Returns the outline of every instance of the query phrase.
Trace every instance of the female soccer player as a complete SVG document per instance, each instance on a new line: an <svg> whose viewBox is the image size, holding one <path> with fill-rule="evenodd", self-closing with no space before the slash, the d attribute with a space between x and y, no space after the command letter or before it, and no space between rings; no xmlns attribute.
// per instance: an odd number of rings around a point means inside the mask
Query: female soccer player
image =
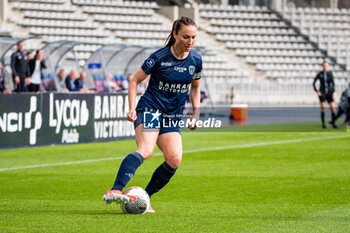
<svg viewBox="0 0 350 233"><path fill-rule="evenodd" d="M127 201L131 200L131 196L123 195L122 191L133 176L136 170L145 160L151 156L156 145L156 143L163 153L165 161L155 170L145 190L150 197L155 193L161 190L170 180L175 173L182 159L182 143L179 125L163 125L162 118L166 122L179 120L175 116L182 113L184 107L189 86L191 86L190 94L193 108L193 115L191 120L196 121L199 115L200 93L200 82L202 66L201 55L191 49L196 41L197 27L195 23L191 18L186 17L182 17L173 23L172 30L167 40L166 46L158 50L152 54L145 61L132 80L130 84L128 93L129 101L129 112L127 116L127 120L134 122L137 150L125 157L120 166L114 185L111 190L107 191L102 199L107 203ZM138 84L148 77L146 76L151 75L148 88L135 107L135 102ZM158 119L159 124L157 129L153 130L146 129L145 124L149 121L153 122ZM196 129L196 124L188 126L191 129ZM146 115L150 113L152 117L145 120ZM147 212L154 212L151 206Z"/></svg>

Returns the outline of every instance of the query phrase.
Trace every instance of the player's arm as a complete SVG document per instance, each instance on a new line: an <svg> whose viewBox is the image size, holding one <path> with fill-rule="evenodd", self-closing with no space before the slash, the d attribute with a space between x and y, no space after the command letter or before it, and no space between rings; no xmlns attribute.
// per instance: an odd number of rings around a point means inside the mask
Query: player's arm
<svg viewBox="0 0 350 233"><path fill-rule="evenodd" d="M199 119L200 111L199 113L200 101L200 79L198 79L192 81L191 86L190 94L193 111L193 113L192 120L194 117L197 121ZM194 125L189 129L193 130L196 129L196 125Z"/></svg>
<svg viewBox="0 0 350 233"><path fill-rule="evenodd" d="M317 91L316 84L316 83L318 79L318 74L314 79L313 83L313 87L315 91L315 93L316 91L318 95L321 96L321 93L318 89Z"/></svg>
<svg viewBox="0 0 350 233"><path fill-rule="evenodd" d="M26 76L25 81L26 85L30 85L31 81L30 76L31 78L32 73L31 72L28 64L26 64ZM34 62L34 66L33 73L35 68L35 63L34 59L32 61Z"/></svg>
<svg viewBox="0 0 350 233"><path fill-rule="evenodd" d="M148 74L147 74L140 68L134 76L130 82L128 92L129 108L129 112L127 116L127 120L133 122L135 121L137 117L136 116L135 104L136 100L137 90L138 84L147 78Z"/></svg>

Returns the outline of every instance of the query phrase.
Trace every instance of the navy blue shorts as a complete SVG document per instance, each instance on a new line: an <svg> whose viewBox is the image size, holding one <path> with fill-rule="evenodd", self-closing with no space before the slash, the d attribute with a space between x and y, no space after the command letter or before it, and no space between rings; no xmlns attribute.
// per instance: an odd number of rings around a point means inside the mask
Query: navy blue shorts
<svg viewBox="0 0 350 233"><path fill-rule="evenodd" d="M171 132L177 132L181 135L180 129L179 125L174 125L174 122L176 122L169 119L170 118L161 115L160 117L159 115L160 120L159 135ZM137 111L137 118L135 122L134 123L134 128L136 129L137 126L144 123L144 111ZM143 127L146 129L148 128ZM173 123L168 123L171 122ZM155 130L154 128L153 130Z"/></svg>

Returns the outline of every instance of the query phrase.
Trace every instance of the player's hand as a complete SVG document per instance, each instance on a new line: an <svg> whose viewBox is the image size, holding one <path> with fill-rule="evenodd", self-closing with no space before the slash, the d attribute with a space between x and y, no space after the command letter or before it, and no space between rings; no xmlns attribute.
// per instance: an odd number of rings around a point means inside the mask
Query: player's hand
<svg viewBox="0 0 350 233"><path fill-rule="evenodd" d="M322 96L322 94L319 90L317 93L318 96Z"/></svg>
<svg viewBox="0 0 350 233"><path fill-rule="evenodd" d="M193 114L191 118L190 117L190 122L191 122L188 126L189 129L191 130L195 130L197 127L197 122L199 118L199 114L195 114L197 113Z"/></svg>
<svg viewBox="0 0 350 233"><path fill-rule="evenodd" d="M190 119L190 124L188 124L188 128L191 130L195 130L197 127L197 123L196 125L197 119L192 117Z"/></svg>
<svg viewBox="0 0 350 233"><path fill-rule="evenodd" d="M28 85L26 86L30 85L31 81L30 78L25 78L25 85Z"/></svg>
<svg viewBox="0 0 350 233"><path fill-rule="evenodd" d="M137 116L136 111L137 110L133 109L131 110L130 110L127 116L127 120L133 122L137 119Z"/></svg>
<svg viewBox="0 0 350 233"><path fill-rule="evenodd" d="M333 92L332 96L333 102L335 100L336 96L336 92Z"/></svg>
<svg viewBox="0 0 350 233"><path fill-rule="evenodd" d="M20 79L19 76L15 76L14 79L15 83L18 84L20 83Z"/></svg>

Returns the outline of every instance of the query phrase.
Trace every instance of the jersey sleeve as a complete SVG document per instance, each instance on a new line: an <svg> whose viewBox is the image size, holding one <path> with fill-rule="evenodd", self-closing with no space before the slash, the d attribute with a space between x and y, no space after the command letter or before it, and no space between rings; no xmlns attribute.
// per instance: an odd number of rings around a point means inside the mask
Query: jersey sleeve
<svg viewBox="0 0 350 233"><path fill-rule="evenodd" d="M155 69L157 60L158 60L154 53L150 55L151 56L147 58L142 65L141 68L145 73L149 75L150 74L151 74L153 70Z"/></svg>
<svg viewBox="0 0 350 233"><path fill-rule="evenodd" d="M197 80L201 78L202 74L202 61L201 56L199 60L198 58L198 64L196 66L196 70L192 79L195 80Z"/></svg>

